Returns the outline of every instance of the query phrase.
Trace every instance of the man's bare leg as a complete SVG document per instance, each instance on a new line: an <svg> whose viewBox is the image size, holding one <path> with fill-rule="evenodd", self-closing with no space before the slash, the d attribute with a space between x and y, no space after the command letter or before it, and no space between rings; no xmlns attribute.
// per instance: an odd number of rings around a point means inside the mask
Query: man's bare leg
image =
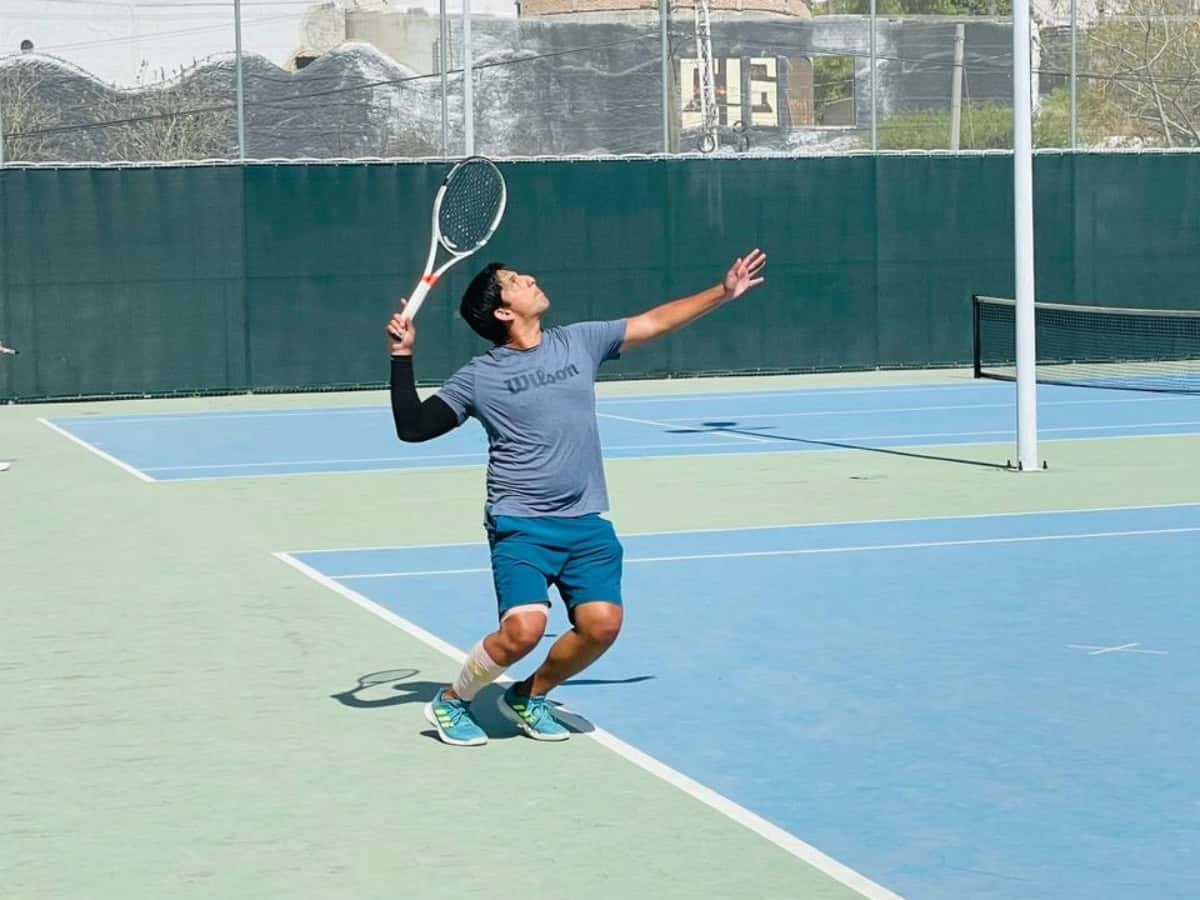
<svg viewBox="0 0 1200 900"><path fill-rule="evenodd" d="M573 628L561 636L551 648L545 661L531 676L515 686L519 694L542 696L589 666L613 644L619 633L623 619L622 606L607 602L588 602L575 607Z"/></svg>

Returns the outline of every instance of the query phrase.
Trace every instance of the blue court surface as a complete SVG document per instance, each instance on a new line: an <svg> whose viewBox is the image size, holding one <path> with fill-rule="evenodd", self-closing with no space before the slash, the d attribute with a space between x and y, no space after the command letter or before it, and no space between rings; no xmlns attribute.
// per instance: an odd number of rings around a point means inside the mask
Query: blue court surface
<svg viewBox="0 0 1200 900"><path fill-rule="evenodd" d="M1196 598L1200 537L1200 505L909 520L626 536L625 631L610 652L557 697L588 720L902 896L932 900L1142 898L1192 900L1200 895L1200 611ZM281 553L352 594L465 651L496 624L486 545L467 545ZM962 429L968 410L939 412L946 431ZM843 394L807 399L808 405L842 409ZM689 414L666 403L656 407L672 420ZM558 604L549 631L569 628ZM529 658L509 673L522 678L536 661ZM1071 406L1061 408L1059 422L1075 421Z"/></svg>
<svg viewBox="0 0 1200 900"><path fill-rule="evenodd" d="M1015 435L1014 386L1008 383L976 381L903 387L831 389L602 398L597 402L601 436L606 459L999 443L1011 442ZM401 444L396 438L387 406L149 415L89 415L51 418L48 424L149 481L172 481L482 465L487 457L483 428L473 421L437 440L422 444ZM1170 395L1040 385L1039 390L1039 433L1042 441L1200 433L1200 395Z"/></svg>

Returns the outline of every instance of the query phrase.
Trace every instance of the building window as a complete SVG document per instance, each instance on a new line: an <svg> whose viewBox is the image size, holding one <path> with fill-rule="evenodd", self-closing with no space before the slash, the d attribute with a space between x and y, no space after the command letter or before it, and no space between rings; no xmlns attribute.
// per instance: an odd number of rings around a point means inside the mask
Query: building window
<svg viewBox="0 0 1200 900"><path fill-rule="evenodd" d="M822 56L813 58L813 102L814 124L821 126L853 126L855 122L854 58L849 56Z"/></svg>
<svg viewBox="0 0 1200 900"><path fill-rule="evenodd" d="M730 126L741 120L746 126L775 127L780 126L778 64L775 58L734 58L714 58L714 91L718 112L718 123L722 126ZM681 93L680 103L682 129L702 128L701 103L701 60L684 58L679 60Z"/></svg>
<svg viewBox="0 0 1200 900"><path fill-rule="evenodd" d="M741 118L742 99L741 68L742 61L738 58L715 58L714 62L714 95L718 113L718 124L729 125ZM701 98L702 66L699 59L680 59L681 110L681 124L684 129L702 127Z"/></svg>
<svg viewBox="0 0 1200 900"><path fill-rule="evenodd" d="M750 77L749 81L750 103L749 120L747 124L760 127L776 127L780 125L779 108L778 61L774 58L751 58L750 63Z"/></svg>

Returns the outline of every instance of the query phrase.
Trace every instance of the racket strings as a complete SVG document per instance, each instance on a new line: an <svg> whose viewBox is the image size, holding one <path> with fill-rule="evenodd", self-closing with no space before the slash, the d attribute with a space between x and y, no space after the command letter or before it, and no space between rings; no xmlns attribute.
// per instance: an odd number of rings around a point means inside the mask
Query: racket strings
<svg viewBox="0 0 1200 900"><path fill-rule="evenodd" d="M488 162L481 161L461 166L448 183L439 213L439 228L444 241L449 248L458 252L470 251L481 245L490 234L504 199L504 182L499 172Z"/></svg>

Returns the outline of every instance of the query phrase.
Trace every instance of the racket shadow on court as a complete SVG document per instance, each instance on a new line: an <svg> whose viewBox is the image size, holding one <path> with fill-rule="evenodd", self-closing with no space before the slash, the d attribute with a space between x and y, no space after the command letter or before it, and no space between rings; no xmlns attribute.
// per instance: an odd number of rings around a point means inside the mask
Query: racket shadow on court
<svg viewBox="0 0 1200 900"><path fill-rule="evenodd" d="M421 673L417 669L403 668L370 673L360 676L356 685L348 690L330 695L334 699L345 706L358 709L373 709L415 704L423 705L430 702L445 683L413 679ZM520 732L498 712L497 702L508 684L492 684L481 690L472 703L472 713L483 730L492 738L516 737ZM551 699L556 718L573 733L588 733L595 730L593 724L557 700ZM652 680L653 675L641 675L620 679L600 679L582 678L568 680L563 686L584 686L632 684ZM420 733L427 737L438 738L434 729L426 729Z"/></svg>
<svg viewBox="0 0 1200 900"><path fill-rule="evenodd" d="M420 674L418 669L404 668L370 673L360 676L356 685L348 690L330 695L334 699L348 707L363 709L371 709L409 704L430 702L443 684L426 681L413 681L414 677Z"/></svg>
<svg viewBox="0 0 1200 900"><path fill-rule="evenodd" d="M774 431L774 426L742 426L739 422L722 421L700 422L700 427L671 429L666 433L675 434L731 434L771 441L788 442L833 449L854 450L923 460L945 462L1008 471L1012 467L1008 464L958 457L952 457L891 448L867 446L842 442L769 433Z"/></svg>

